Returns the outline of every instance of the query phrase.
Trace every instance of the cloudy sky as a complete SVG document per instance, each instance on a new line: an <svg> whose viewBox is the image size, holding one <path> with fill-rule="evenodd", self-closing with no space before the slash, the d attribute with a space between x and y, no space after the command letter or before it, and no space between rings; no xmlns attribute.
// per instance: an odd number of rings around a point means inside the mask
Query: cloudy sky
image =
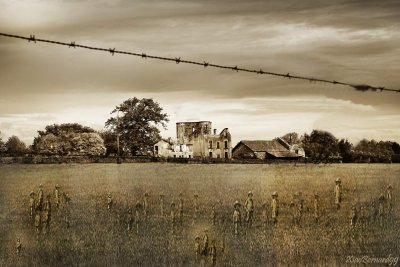
<svg viewBox="0 0 400 267"><path fill-rule="evenodd" d="M30 145L37 131L52 123L77 122L101 130L115 105L131 97L150 97L159 102L171 117L168 131L162 131L163 136L175 136L175 122L180 121L210 120L217 129L228 127L231 131L235 142L244 139L270 139L292 131L302 133L317 129L329 130L339 138L347 137L354 142L366 138L400 141L400 93L359 92L347 87L284 79L275 77L193 66L120 55L112 56L103 52L76 49L41 43L34 44L21 40L0 37L0 129L3 139L15 134ZM122 0L116 1L24 0L18 1L0 0L0 32L28 36L33 33L39 38L59 40L127 51L235 66L330 79L400 89L400 1L350 0L332 1L318 0L310 1L290 0L282 1L188 0L176 1Z"/></svg>

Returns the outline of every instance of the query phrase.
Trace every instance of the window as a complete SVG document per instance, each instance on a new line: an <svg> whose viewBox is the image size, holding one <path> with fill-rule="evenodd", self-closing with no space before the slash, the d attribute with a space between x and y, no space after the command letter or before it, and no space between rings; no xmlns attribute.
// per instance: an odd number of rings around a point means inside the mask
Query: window
<svg viewBox="0 0 400 267"><path fill-rule="evenodd" d="M180 152L182 152L182 145L180 145Z"/></svg>
<svg viewBox="0 0 400 267"><path fill-rule="evenodd" d="M159 150L158 152L158 146L155 146L155 154L158 154Z"/></svg>
<svg viewBox="0 0 400 267"><path fill-rule="evenodd" d="M213 142L211 141L209 141L209 148L212 148L213 144Z"/></svg>
<svg viewBox="0 0 400 267"><path fill-rule="evenodd" d="M226 140L224 141L225 149L229 148L228 147L228 141Z"/></svg>
<svg viewBox="0 0 400 267"><path fill-rule="evenodd" d="M217 142L217 149L221 148L220 147L220 142Z"/></svg>
<svg viewBox="0 0 400 267"><path fill-rule="evenodd" d="M209 152L209 157L212 158L213 154L212 152Z"/></svg>

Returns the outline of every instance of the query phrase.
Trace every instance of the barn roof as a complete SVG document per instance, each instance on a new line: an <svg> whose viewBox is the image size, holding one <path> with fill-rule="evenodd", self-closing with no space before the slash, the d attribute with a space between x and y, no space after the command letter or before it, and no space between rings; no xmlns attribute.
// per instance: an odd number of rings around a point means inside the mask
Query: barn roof
<svg viewBox="0 0 400 267"><path fill-rule="evenodd" d="M240 141L238 145L235 148L241 145L242 144L246 146L254 152L266 152L278 158L283 158L302 157L299 154L292 152L282 145L278 140L274 139L275 140L244 140Z"/></svg>

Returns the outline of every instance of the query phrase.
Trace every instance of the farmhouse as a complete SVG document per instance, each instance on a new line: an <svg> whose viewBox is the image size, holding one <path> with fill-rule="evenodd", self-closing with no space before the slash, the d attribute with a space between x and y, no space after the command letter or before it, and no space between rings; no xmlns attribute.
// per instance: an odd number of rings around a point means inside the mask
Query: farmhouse
<svg viewBox="0 0 400 267"><path fill-rule="evenodd" d="M212 158L219 158L230 159L232 156L232 152L231 135L228 128L224 128L220 133L217 133L217 129L213 129L211 121L200 121L196 122L180 122L176 123L177 140L173 142L165 139L154 145L154 155L161 157L184 157L189 158L193 157L198 158L203 158L207 157Z"/></svg>
<svg viewBox="0 0 400 267"><path fill-rule="evenodd" d="M305 156L304 150L300 147L296 145L291 146L287 142L280 138L277 138L272 140L245 140L241 141L233 148L232 153L233 158L242 159L286 159L293 160L301 158Z"/></svg>

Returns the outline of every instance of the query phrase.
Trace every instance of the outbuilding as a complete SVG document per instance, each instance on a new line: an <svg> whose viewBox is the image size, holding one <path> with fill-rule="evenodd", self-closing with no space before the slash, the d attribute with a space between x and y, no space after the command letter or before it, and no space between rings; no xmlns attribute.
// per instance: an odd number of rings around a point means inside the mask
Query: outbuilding
<svg viewBox="0 0 400 267"><path fill-rule="evenodd" d="M277 138L272 140L242 140L233 148L232 153L233 158L240 159L259 159L263 160L270 159L277 159L296 160L305 156L303 149L297 146L295 147L291 146L282 139L281 138Z"/></svg>

